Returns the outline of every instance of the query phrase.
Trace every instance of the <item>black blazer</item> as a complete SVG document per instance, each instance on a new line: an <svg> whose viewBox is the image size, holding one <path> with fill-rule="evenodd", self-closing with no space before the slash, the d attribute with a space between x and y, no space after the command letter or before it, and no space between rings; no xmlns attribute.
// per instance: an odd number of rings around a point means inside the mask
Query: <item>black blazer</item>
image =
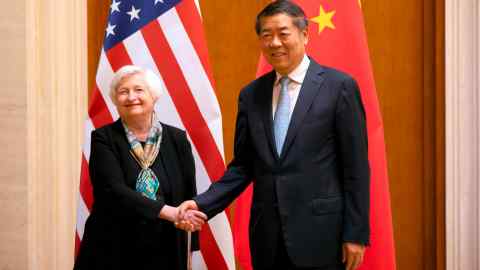
<svg viewBox="0 0 480 270"><path fill-rule="evenodd" d="M157 218L161 208L166 204L175 206L196 195L195 170L191 147L185 132L171 126L162 124L163 130L160 151L151 168L157 176L162 175L167 178L171 192L169 202L162 196L155 201L147 198L135 191L136 179L141 169L130 153L130 147L120 120L92 132L89 170L93 188L94 202L91 213L87 220L84 235L78 256L75 263L74 269L152 269L145 265L153 260L160 265L168 265L173 269L186 269L186 233L175 228L173 223ZM151 254L135 254L146 245L151 246ZM193 234L193 249L198 251L198 234ZM137 257L145 257L138 261Z"/></svg>
<svg viewBox="0 0 480 270"><path fill-rule="evenodd" d="M345 241L369 244L369 171L365 115L357 84L351 77L336 70L320 66L312 59L293 112L282 153L278 156L274 142L272 114L272 91L276 73L271 72L259 78L244 88L240 94L235 136L234 157L223 177L204 193L194 198L201 209L211 218L223 209L253 181L253 196L249 232L253 268L267 268L272 265L279 240L283 241L292 262L299 267L319 267L339 264L341 260L341 246Z"/></svg>

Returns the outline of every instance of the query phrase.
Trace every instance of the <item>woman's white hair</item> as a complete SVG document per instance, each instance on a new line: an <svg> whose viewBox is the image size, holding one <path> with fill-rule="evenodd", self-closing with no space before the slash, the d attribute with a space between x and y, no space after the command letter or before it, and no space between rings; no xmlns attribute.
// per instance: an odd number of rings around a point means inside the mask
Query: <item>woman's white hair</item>
<svg viewBox="0 0 480 270"><path fill-rule="evenodd" d="M152 71L138 66L132 65L125 65L118 70L115 74L110 84L110 89L109 94L111 99L115 104L116 100L115 95L118 87L121 81L125 78L131 76L135 74L139 74L143 75L143 77L147 85L148 90L152 96L155 101L160 97L162 90L162 85L160 80L158 76Z"/></svg>

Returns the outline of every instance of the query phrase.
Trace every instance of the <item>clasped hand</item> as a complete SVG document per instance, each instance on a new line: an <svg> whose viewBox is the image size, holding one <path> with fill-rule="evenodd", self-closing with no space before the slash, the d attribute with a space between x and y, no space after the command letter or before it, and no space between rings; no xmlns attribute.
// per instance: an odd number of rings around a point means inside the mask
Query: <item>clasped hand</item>
<svg viewBox="0 0 480 270"><path fill-rule="evenodd" d="M196 203L192 199L184 202L179 206L177 207L178 211L177 216L174 222L176 228L192 232L196 231L201 230L201 228L207 220L207 216L203 212L199 211Z"/></svg>

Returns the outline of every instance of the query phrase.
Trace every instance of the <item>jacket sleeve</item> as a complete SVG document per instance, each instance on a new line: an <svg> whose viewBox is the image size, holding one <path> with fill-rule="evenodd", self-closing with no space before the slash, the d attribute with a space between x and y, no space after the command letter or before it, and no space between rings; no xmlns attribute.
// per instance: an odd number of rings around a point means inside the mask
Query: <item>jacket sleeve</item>
<svg viewBox="0 0 480 270"><path fill-rule="evenodd" d="M247 110L248 108L248 100L247 91L243 90L239 96L234 145L234 157L224 174L220 179L212 184L207 191L194 198L201 211L205 213L210 218L222 211L244 190L252 180L252 166L251 164L253 147L250 140L250 135Z"/></svg>
<svg viewBox="0 0 480 270"><path fill-rule="evenodd" d="M344 209L343 242L353 242L368 245L370 232L369 221L370 189L370 172L368 160L368 144L365 114L359 90L355 81L351 78L347 78L343 83L343 87L338 100L336 114L336 132L339 144L340 164L344 194Z"/></svg>
<svg viewBox="0 0 480 270"><path fill-rule="evenodd" d="M104 207L109 207L111 212L122 215L136 214L152 220L157 218L160 211L165 204L161 197L157 200L152 200L140 194L126 185L122 168L117 156L113 149L111 142L105 132L92 131L91 140L91 152L89 166L89 170L91 178L95 200Z"/></svg>

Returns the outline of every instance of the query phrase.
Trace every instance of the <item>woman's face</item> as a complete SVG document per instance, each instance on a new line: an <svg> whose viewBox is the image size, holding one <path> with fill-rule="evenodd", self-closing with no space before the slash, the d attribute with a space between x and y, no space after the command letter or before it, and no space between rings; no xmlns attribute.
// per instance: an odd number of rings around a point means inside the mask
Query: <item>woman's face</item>
<svg viewBox="0 0 480 270"><path fill-rule="evenodd" d="M120 82L115 92L115 101L114 101L120 116L123 120L133 116L139 116L143 115L148 116L152 114L154 106L155 101L145 82L143 74L139 73L124 77Z"/></svg>

